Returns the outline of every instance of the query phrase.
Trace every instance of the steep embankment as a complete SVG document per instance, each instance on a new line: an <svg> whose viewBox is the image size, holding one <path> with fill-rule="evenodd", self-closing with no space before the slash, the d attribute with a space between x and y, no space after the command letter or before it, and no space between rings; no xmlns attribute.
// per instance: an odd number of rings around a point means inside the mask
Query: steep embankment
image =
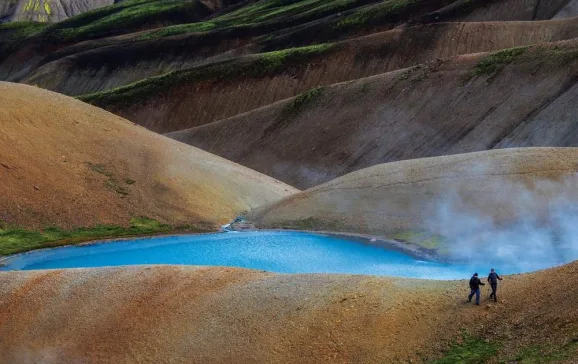
<svg viewBox="0 0 578 364"><path fill-rule="evenodd" d="M70 17L84 13L91 10L114 4L116 0L4 0L0 6L0 19L7 21L25 21L48 22L56 22L64 20Z"/></svg>
<svg viewBox="0 0 578 364"><path fill-rule="evenodd" d="M261 2L232 0L223 1L183 2L179 0L129 0L55 25L43 31L30 31L25 41L14 41L8 52L0 48L0 60L3 53L7 53L0 64L0 78L9 81L18 81L35 68L47 62L75 52L80 48L86 50L104 48L95 55L102 55L109 50L105 48L123 43L124 53L117 47L111 51L121 54L121 58L144 61L159 58L156 52L174 59L175 55L190 58L190 54L179 48L179 44L184 42L190 44L186 49L190 52L192 47L198 48L199 55L235 48L249 42L265 47L269 50L288 48L344 39L392 28L410 19L419 18L449 4L456 4L454 13L442 19L447 21L483 5L483 0L468 1L458 0L399 1L357 0L353 1L325 0L265 1ZM133 33L119 39L109 36L148 28L157 28L151 31ZM160 40L146 43L150 52L142 52L139 42L148 40ZM0 37L4 33L0 26ZM207 16L207 11L215 16ZM248 50L242 47L241 53ZM168 38L184 35L173 39Z"/></svg>
<svg viewBox="0 0 578 364"><path fill-rule="evenodd" d="M408 69L310 91L294 99L284 101L238 116L186 131L168 134L173 138L227 158L300 188L308 188L361 168L391 161L509 147L548 146L575 146L578 142L576 138L576 102L578 95L578 44L574 41L554 45L509 49L490 55L469 56L446 62L439 61Z"/></svg>
<svg viewBox="0 0 578 364"><path fill-rule="evenodd" d="M14 226L32 228L86 226L97 224L127 224L132 217L146 216L171 224L201 224L208 228L227 221L240 212L280 198L296 191L292 187L208 153L158 135L109 113L65 96L24 85L0 83L0 206L0 221Z"/></svg>
<svg viewBox="0 0 578 364"><path fill-rule="evenodd" d="M152 78L125 87L81 97L83 100L118 114L157 132L168 132L201 125L220 119L239 114L306 91L313 87L365 77L416 64L425 61L453 55L534 43L578 36L578 19L536 23L511 23L502 25L497 23L445 24L405 28L342 43L298 48L249 56L183 71L178 71ZM66 87L75 83L64 75L67 80L58 83ZM81 85L91 85L85 78L79 78ZM462 41L454 41L459 36Z"/></svg>
<svg viewBox="0 0 578 364"><path fill-rule="evenodd" d="M0 77L6 81L31 83L71 95L76 95L104 90L170 71L190 67L213 60L231 58L244 54L336 41L391 29L407 21L411 23L427 23L458 20L475 10L484 14L489 13L485 20L499 19L499 15L492 9L503 1L492 2L489 6L485 1L443 0L398 2L369 0L345 2L338 0L328 2L306 0L290 2L259 2L237 6L237 10L227 11L227 6L240 2L234 1L214 5L196 2L199 6L180 9L178 0L157 5L153 0L129 7L123 3L105 9L96 14L91 25L82 16L58 24L23 42L16 42L15 47L0 64ZM102 38L108 36L138 30L146 18L145 26L158 28L151 31L128 34L122 37ZM526 20L522 12L513 11L511 20ZM224 9L215 16L208 16L214 9ZM66 57L57 63L45 64ZM166 26L172 22L179 25Z"/></svg>
<svg viewBox="0 0 578 364"><path fill-rule="evenodd" d="M238 0L126 0L112 5L99 8L44 27L38 27L38 23L24 22L0 25L0 37L4 38L0 46L0 79L6 81L17 81L36 67L46 57L58 52L68 46L92 40L99 40L149 29L156 29L175 24L193 23L205 18L226 7L239 2ZM101 42L93 41L91 47L100 47L105 46L109 43L105 40ZM18 32L11 31L14 26L20 27Z"/></svg>
<svg viewBox="0 0 578 364"><path fill-rule="evenodd" d="M460 329L467 329L473 335L455 349L476 362L556 359L562 363L572 363L577 352L578 308L574 299L577 292L575 282L578 266L574 264L534 274L506 277L501 290L501 304L488 304L486 309L463 303L468 291L466 282L443 282L356 276L324 275L278 275L240 269L161 266L0 273L0 361L8 363L41 361L48 364L86 362L111 363L286 363L290 362L309 363L402 363L427 361L444 355L452 339L460 339ZM456 363L456 356L447 358L443 363Z"/></svg>
<svg viewBox="0 0 578 364"><path fill-rule="evenodd" d="M349 41L343 45L343 51L325 59L317 65L305 64L297 67L322 68L325 72L321 76L304 72L290 87L280 86L283 90L275 90L273 101L294 95L303 89L302 85L327 84L385 72L410 66L430 60L462 54L496 50L510 47L562 40L578 37L578 18L560 21L485 23L443 23L397 29ZM246 40L221 41L218 36L195 36L187 36L133 43L129 45L121 44L78 53L47 63L19 81L70 95L81 95L122 86L152 76L209 62L216 55L243 44ZM237 49L239 53L254 53L266 48L257 44ZM250 80L255 84L256 90L253 95L263 89L264 80ZM220 82L204 92L210 93L215 89L228 91ZM346 74L332 63L343 64L350 66ZM158 96L167 97L167 90L159 90ZM243 80L238 80L228 87L236 87ZM301 72L293 70L293 75L284 75L290 78ZM236 53L230 53L227 57L234 57ZM192 119L191 125L200 122ZM168 99L176 104L181 101ZM189 52L192 46L197 52ZM241 96L231 95L234 100ZM215 108L223 110L221 106Z"/></svg>
<svg viewBox="0 0 578 364"><path fill-rule="evenodd" d="M54 59L63 48L75 43L97 39L82 46L85 50L106 47L118 42L106 37L134 32L138 30L156 28L151 32L128 34L121 42L128 48L122 54L134 59L131 49L139 41L159 39L181 34L190 34L194 38L211 38L210 43L220 49L219 44L234 46L260 37L269 39L285 35L276 45L282 49L296 46L289 39L295 40L301 45L352 37L362 29L389 29L411 17L423 14L448 4L454 0L412 1L407 2L368 0L352 1L328 0L266 1L261 2L232 0L219 1L146 0L130 0L61 22L41 31L30 31L23 40L14 39L6 46L0 47L0 80L18 81L33 69L43 64L46 57ZM170 45L161 43L151 43L150 51ZM143 56L136 46L136 57ZM475 6L479 6L481 2L475 0ZM325 36L318 39L321 34Z"/></svg>
<svg viewBox="0 0 578 364"><path fill-rule="evenodd" d="M577 217L570 207L578 201L578 180L575 175L578 170L578 148L519 148L403 161L384 164L357 171L250 212L245 219L259 227L274 227L355 232L408 240L453 258L463 258L463 253L470 257L475 251L481 253L495 243L500 234L500 228L509 229L520 222L528 223L526 228L537 235L540 228L551 228L557 233L564 235L571 232L565 226L565 218L571 221ZM517 240L524 230L512 230L508 244L518 244L517 249L525 243ZM573 236L564 236L561 240L568 239L569 249L575 252ZM472 237L482 241L467 249L467 244L475 242ZM507 250L487 254L506 256ZM527 232L522 240L531 238ZM443 240L429 238L439 235ZM491 238L485 235L496 232Z"/></svg>

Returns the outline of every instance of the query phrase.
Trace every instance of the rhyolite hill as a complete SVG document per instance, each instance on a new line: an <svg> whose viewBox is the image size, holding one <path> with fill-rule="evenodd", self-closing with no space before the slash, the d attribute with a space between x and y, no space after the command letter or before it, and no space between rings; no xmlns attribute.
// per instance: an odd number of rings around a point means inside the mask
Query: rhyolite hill
<svg viewBox="0 0 578 364"><path fill-rule="evenodd" d="M568 0L543 1L519 0L472 1L460 0L353 0L185 1L127 0L52 23L12 22L0 26L0 80L25 83L73 96L155 131L232 160L300 188L309 188L356 170L391 161L517 146L574 146L572 108L575 95L578 24L575 3Z"/></svg>
<svg viewBox="0 0 578 364"><path fill-rule="evenodd" d="M243 212L297 192L292 187L217 156L159 135L110 113L66 96L31 86L0 82L0 239L16 235L2 230L3 225L29 229L90 227L96 225L128 225L133 218L146 217L171 226L185 225L204 231L216 230Z"/></svg>

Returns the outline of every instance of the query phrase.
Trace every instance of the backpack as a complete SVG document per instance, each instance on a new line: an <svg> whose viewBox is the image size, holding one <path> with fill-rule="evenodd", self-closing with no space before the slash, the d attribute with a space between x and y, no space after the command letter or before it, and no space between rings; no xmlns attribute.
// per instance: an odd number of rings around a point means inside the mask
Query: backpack
<svg viewBox="0 0 578 364"><path fill-rule="evenodd" d="M497 273L493 272L495 273L490 273L488 277L488 280L493 284L497 283Z"/></svg>
<svg viewBox="0 0 578 364"><path fill-rule="evenodd" d="M476 288L477 284L477 279L479 278L475 277L472 277L469 282L470 289L478 289Z"/></svg>

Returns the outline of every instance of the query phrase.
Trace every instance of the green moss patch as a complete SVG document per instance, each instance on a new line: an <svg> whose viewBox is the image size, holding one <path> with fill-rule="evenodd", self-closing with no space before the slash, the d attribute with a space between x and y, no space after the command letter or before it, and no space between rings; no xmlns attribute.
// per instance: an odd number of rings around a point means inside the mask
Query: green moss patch
<svg viewBox="0 0 578 364"><path fill-rule="evenodd" d="M135 102L141 102L152 95L158 94L168 89L187 83L205 81L225 81L229 82L242 77L268 77L284 71L285 66L303 64L313 58L337 48L330 44L312 46L289 49L261 54L244 62L228 61L183 71L175 71L159 76L153 77L125 86L92 94L80 96L80 100L100 107L111 106L120 107L129 105Z"/></svg>
<svg viewBox="0 0 578 364"><path fill-rule="evenodd" d="M42 35L44 41L59 42L73 42L101 37L128 33L132 31L159 26L186 23L193 21L198 21L211 13L200 1L164 0L128 0L123 2L93 10L68 19L50 26Z"/></svg>
<svg viewBox="0 0 578 364"><path fill-rule="evenodd" d="M485 57L478 61L472 70L462 76L462 83L467 82L476 77L481 76L487 76L496 74L505 67L513 63L517 64L530 63L534 65L533 72L537 72L542 66L550 67L554 65L566 65L578 60L578 48L574 45L539 45L535 46L526 46L504 49L493 53Z"/></svg>
<svg viewBox="0 0 578 364"><path fill-rule="evenodd" d="M317 98L322 94L324 90L324 86L320 86L310 90L297 96L294 100L291 105L294 110L298 110L302 108L306 105L309 104Z"/></svg>
<svg viewBox="0 0 578 364"><path fill-rule="evenodd" d="M481 76L493 74L495 72L500 68L509 64L524 54L529 48L527 45L523 47L518 47L506 49L496 52L484 58L477 63L475 67L474 72L475 76Z"/></svg>
<svg viewBox="0 0 578 364"><path fill-rule="evenodd" d="M0 24L0 33L8 33L7 40L14 40L29 37L38 34L49 26L45 23L22 21L23 22L9 22Z"/></svg>
<svg viewBox="0 0 578 364"><path fill-rule="evenodd" d="M435 364L477 364L486 362L497 354L499 347L498 343L488 342L480 338L472 336L464 332L459 339L452 344L448 352L440 359L433 362Z"/></svg>
<svg viewBox="0 0 578 364"><path fill-rule="evenodd" d="M228 32L236 30L240 33L249 33L253 35L263 35L267 33L289 28L315 20L369 3L375 2L379 0L272 0L268 1L260 1L240 8L234 11L213 18L209 21L189 24L175 25L152 31L139 37L138 40L148 40L189 33L217 30Z"/></svg>
<svg viewBox="0 0 578 364"><path fill-rule="evenodd" d="M445 240L443 236L434 234L426 230L405 230L394 233L391 237L396 240L409 243L418 245L424 249L433 250L437 250L443 248Z"/></svg>
<svg viewBox="0 0 578 364"><path fill-rule="evenodd" d="M294 220L290 220L273 222L267 225L269 228L278 229L311 230L312 231L321 230L340 231L341 224L336 221L325 220L314 217L304 218L306 219Z"/></svg>
<svg viewBox="0 0 578 364"><path fill-rule="evenodd" d="M214 29L217 25L213 22L197 22L199 23L183 24L170 26L148 32L139 37L138 40L149 40L190 33L199 32L206 32Z"/></svg>
<svg viewBox="0 0 578 364"><path fill-rule="evenodd" d="M358 10L336 23L334 27L336 30L343 31L362 27L366 25L386 21L395 20L403 11L412 6L419 4L422 0L390 0L379 4L358 9Z"/></svg>
<svg viewBox="0 0 578 364"><path fill-rule="evenodd" d="M509 360L506 360L504 363L514 362L518 364L531 364L554 363L562 362L578 357L578 338L569 341L562 346L546 345L537 345L522 349L517 355Z"/></svg>
<svg viewBox="0 0 578 364"><path fill-rule="evenodd" d="M110 172L104 164L94 164L89 162L87 164L90 169L95 172L103 175L107 177L107 179L104 183L105 187L115 192L122 197L128 196L130 193L129 186L135 183L135 181L129 178L125 178L122 183L111 171Z"/></svg>
<svg viewBox="0 0 578 364"><path fill-rule="evenodd" d="M128 227L112 225L100 225L70 230L65 230L54 227L48 227L41 231L29 230L9 227L0 225L0 255L6 255L29 251L31 250L80 243L97 239L123 237L145 235L179 231L206 231L206 229L184 226L175 228L152 219L144 217L132 218Z"/></svg>

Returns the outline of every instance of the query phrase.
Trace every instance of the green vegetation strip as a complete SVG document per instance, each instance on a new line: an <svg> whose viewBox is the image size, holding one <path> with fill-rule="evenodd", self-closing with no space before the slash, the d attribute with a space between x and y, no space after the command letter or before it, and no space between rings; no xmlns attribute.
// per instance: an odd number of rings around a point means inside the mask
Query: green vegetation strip
<svg viewBox="0 0 578 364"><path fill-rule="evenodd" d="M395 20L394 18L400 15L404 11L413 6L419 5L424 0L387 0L382 3L375 5L361 8L352 14L337 22L334 27L337 30L343 31L362 27L368 24L376 23L389 20Z"/></svg>
<svg viewBox="0 0 578 364"><path fill-rule="evenodd" d="M14 40L24 38L38 34L42 31L47 28L48 24L33 22L23 21L21 22L9 22L0 24L0 34L5 32L9 33L7 39L10 40Z"/></svg>
<svg viewBox="0 0 578 364"><path fill-rule="evenodd" d="M325 220L314 217L308 217L308 218L297 220L288 220L278 221L272 222L267 224L266 228L279 229L309 230L312 231L321 230L336 231L340 231L342 232L347 230L337 221L333 220Z"/></svg>
<svg viewBox="0 0 578 364"><path fill-rule="evenodd" d="M48 30L46 37L51 40L68 42L77 41L111 35L121 34L148 27L155 23L179 23L198 20L207 14L202 13L202 5L199 1L185 2L179 0L151 1L144 1L128 1L86 13L57 24Z"/></svg>
<svg viewBox="0 0 578 364"><path fill-rule="evenodd" d="M288 105L284 108L282 114L282 118L279 123L276 124L275 128L284 127L289 123L288 117L296 115L299 111L303 110L306 106L311 105L315 100L321 96L325 89L323 86L320 86L300 94Z"/></svg>
<svg viewBox="0 0 578 364"><path fill-rule="evenodd" d="M141 36L138 40L148 40L195 32L205 32L215 30L223 30L242 29L264 34L293 27L343 12L349 12L347 16L340 20L329 20L328 25L336 32L359 28L369 24L374 24L389 20L397 21L399 16L405 11L419 5L422 0L389 0L383 1L373 0L272 0L256 2L229 13L214 18L207 22L203 22L170 26L157 30L153 30Z"/></svg>
<svg viewBox="0 0 578 364"><path fill-rule="evenodd" d="M19 28L17 32L10 36L9 41L24 37L38 37L38 41L51 43L74 42L102 37L118 35L156 26L187 23L201 19L209 14L208 8L199 1L165 0L127 0L116 4L95 9L78 15L57 23L52 24L25 22L1 24L0 30Z"/></svg>
<svg viewBox="0 0 578 364"><path fill-rule="evenodd" d="M418 245L426 249L433 250L442 248L445 244L444 237L440 235L434 234L426 230L404 230L393 234L392 238L396 240L410 243Z"/></svg>
<svg viewBox="0 0 578 364"><path fill-rule="evenodd" d="M462 338L451 345L450 350L446 353L444 357L433 362L435 364L472 364L485 363L496 355L499 347L498 344L491 342L487 342L480 338L472 336L464 332L461 337Z"/></svg>
<svg viewBox="0 0 578 364"><path fill-rule="evenodd" d="M504 363L530 364L555 363L564 362L574 358L578 357L578 337L559 347L551 345L537 345L526 348L520 351L518 355L511 359L501 362Z"/></svg>
<svg viewBox="0 0 578 364"><path fill-rule="evenodd" d="M324 88L325 87L322 86L315 88L308 91L297 96L294 100L292 104L293 109L299 109L310 103L317 98L323 93Z"/></svg>
<svg viewBox="0 0 578 364"><path fill-rule="evenodd" d="M146 235L179 231L200 232L205 232L205 229L200 229L188 226L183 226L174 228L169 225L163 224L153 219L142 217L131 219L129 227L110 225L99 225L92 227L73 229L75 230L64 230L54 227L50 227L46 228L42 231L36 231L16 228L4 227L0 227L0 256L24 252L36 249L54 247L58 246L76 244L98 239L124 237Z"/></svg>
<svg viewBox="0 0 578 364"><path fill-rule="evenodd" d="M556 45L552 46L548 45L526 46L505 49L489 54L478 61L472 70L463 76L463 81L468 81L476 77L493 75L499 72L505 67L513 63L530 62L535 64L535 71L539 70L542 64L552 64L565 65L578 60L578 48L574 45L568 44L566 45Z"/></svg>
<svg viewBox="0 0 578 364"><path fill-rule="evenodd" d="M261 54L252 58L248 58L245 62L229 61L183 71L175 71L159 76L153 77L125 86L92 94L80 96L80 100L100 107L109 106L127 106L134 102L141 102L152 95L156 95L168 89L179 86L184 83L210 80L215 81L230 81L236 78L245 77L264 77L274 75L283 71L287 65L305 64L314 58L337 48L332 44L324 44L307 47L295 48Z"/></svg>
<svg viewBox="0 0 578 364"><path fill-rule="evenodd" d="M529 48L527 45L523 47L518 47L507 49L502 50L492 54L484 58L477 63L474 72L476 76L482 76L491 74L497 71L499 68L509 64L524 54Z"/></svg>

